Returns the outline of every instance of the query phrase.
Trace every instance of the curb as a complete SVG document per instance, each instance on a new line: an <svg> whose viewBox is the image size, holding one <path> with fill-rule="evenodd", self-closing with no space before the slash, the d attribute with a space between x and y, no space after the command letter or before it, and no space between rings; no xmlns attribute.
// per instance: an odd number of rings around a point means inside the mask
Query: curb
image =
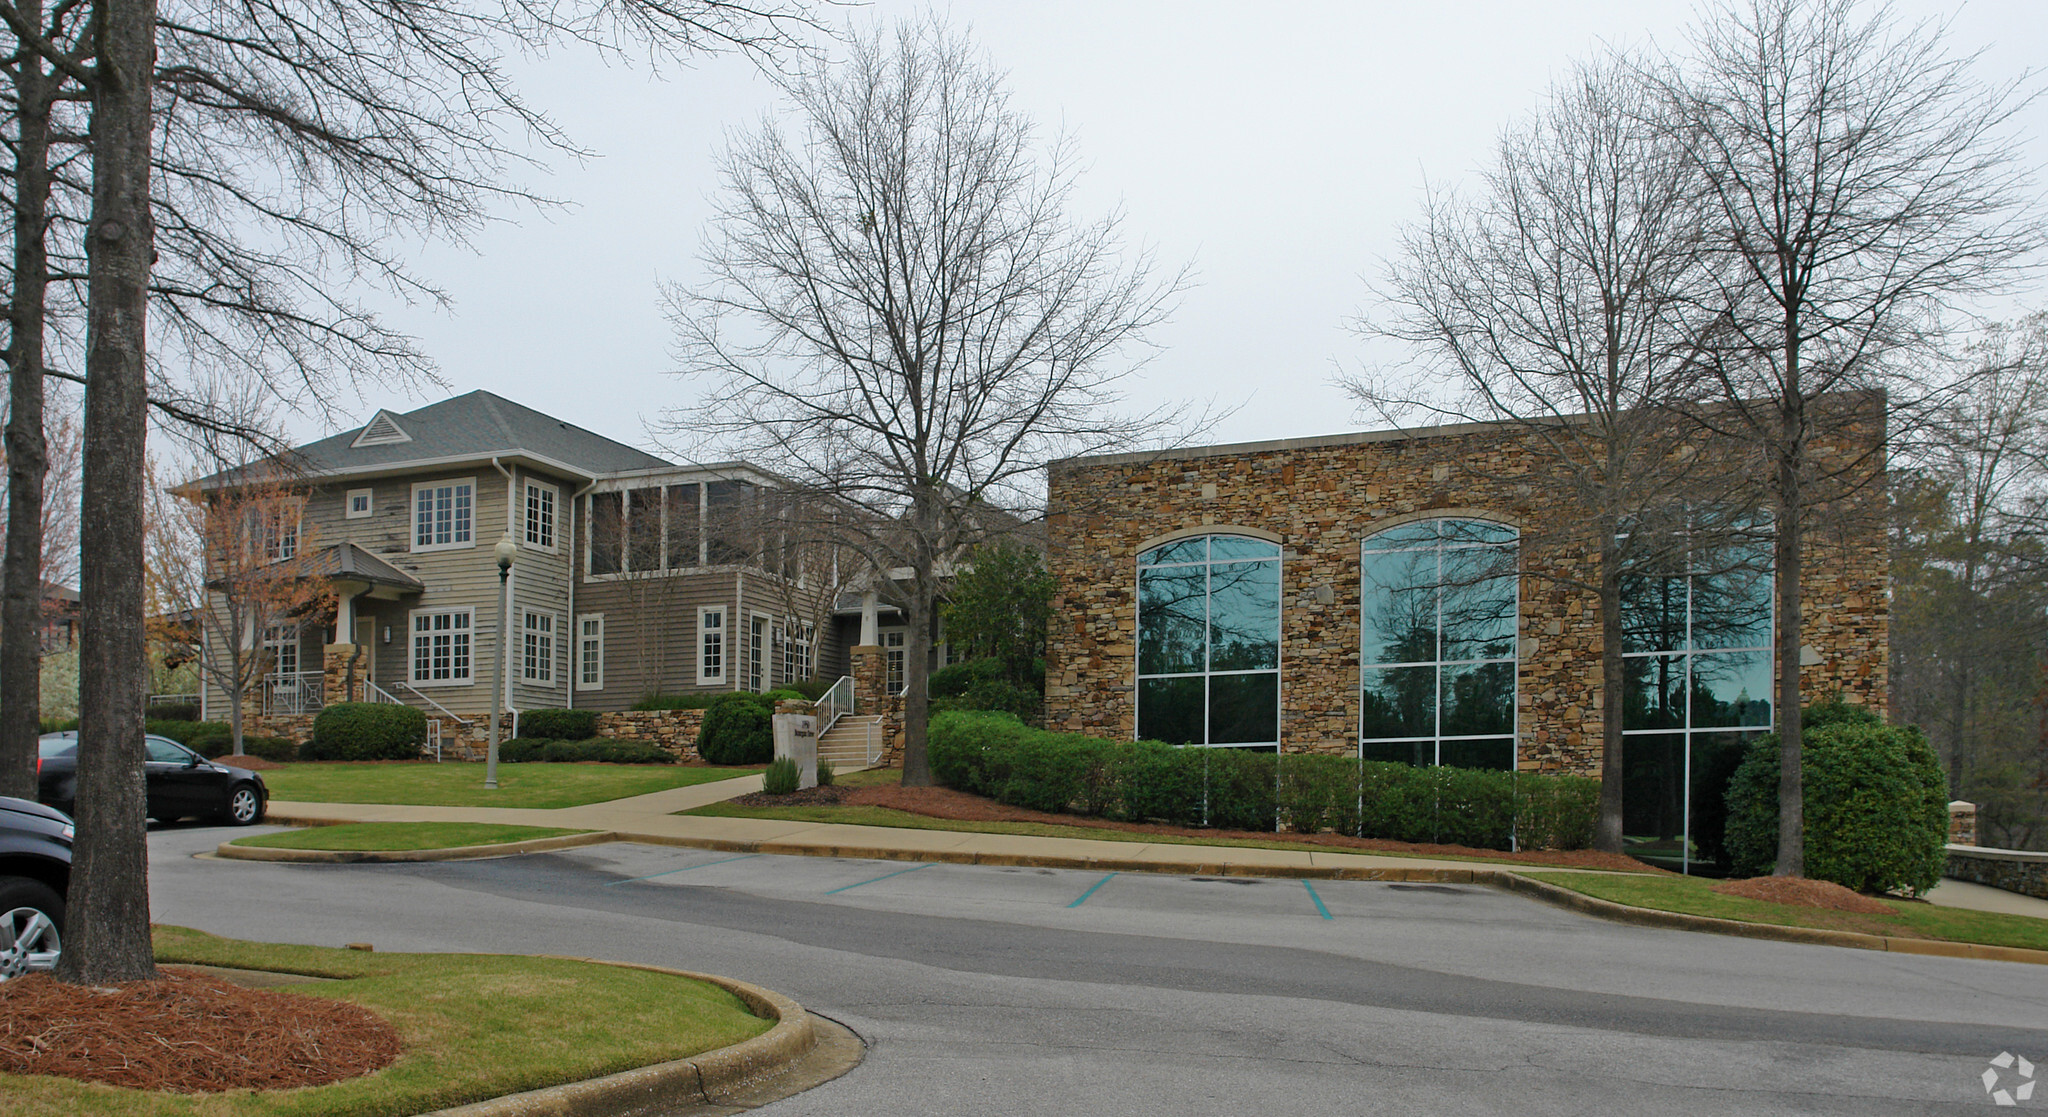
<svg viewBox="0 0 2048 1117"><path fill-rule="evenodd" d="M808 1055L818 1040L810 1016L796 1001L771 990L726 977L650 965L557 955L540 955L696 979L722 987L737 996L753 1014L778 1021L770 1030L740 1043L682 1059L586 1080L429 1112L424 1117L616 1117L666 1111L679 1106L712 1105L786 1069Z"/></svg>
<svg viewBox="0 0 2048 1117"><path fill-rule="evenodd" d="M436 849L397 851L310 850L239 846L226 841L215 848L216 857L235 860L304 863L371 863L422 862L488 858L577 847L621 840L621 835L610 831L593 831L579 834L561 835L515 842ZM279 825L301 825L279 819Z"/></svg>
<svg viewBox="0 0 2048 1117"><path fill-rule="evenodd" d="M1770 940L1930 956L2048 965L2048 951L2034 949L1873 935L1864 933L1762 924L1635 907L1601 899L1509 872L1487 872L1481 883L1584 914L1626 924Z"/></svg>

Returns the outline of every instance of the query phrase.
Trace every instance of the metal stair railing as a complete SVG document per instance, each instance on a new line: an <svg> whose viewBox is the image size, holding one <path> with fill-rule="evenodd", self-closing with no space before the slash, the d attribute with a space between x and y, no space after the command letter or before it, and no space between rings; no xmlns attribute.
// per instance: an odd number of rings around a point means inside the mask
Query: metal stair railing
<svg viewBox="0 0 2048 1117"><path fill-rule="evenodd" d="M822 738L842 716L853 713L855 701L853 680L851 676L841 676L814 706L814 713L823 723L817 733Z"/></svg>

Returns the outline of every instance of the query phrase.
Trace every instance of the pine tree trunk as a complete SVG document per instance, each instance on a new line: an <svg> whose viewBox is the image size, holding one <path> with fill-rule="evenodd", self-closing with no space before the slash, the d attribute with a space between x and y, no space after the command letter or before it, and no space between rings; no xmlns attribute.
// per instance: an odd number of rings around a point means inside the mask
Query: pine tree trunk
<svg viewBox="0 0 2048 1117"><path fill-rule="evenodd" d="M146 311L153 236L148 196L155 0L106 0L97 6L97 76L92 99L93 207L88 229L88 344L83 466L83 503L93 511L81 523L82 618L76 846L69 893L65 945L56 976L69 983L97 985L156 977L149 927L143 738L146 691L143 582L146 409Z"/></svg>
<svg viewBox="0 0 2048 1117"><path fill-rule="evenodd" d="M4 560L0 560L0 795L36 798L35 762L40 708L40 648L42 619L42 518L47 467L43 388L47 262L45 231L50 183L48 162L51 97L58 83L41 58L24 47L15 68L17 146L14 177L13 288L9 313L11 329L9 415L4 437L7 460L7 530ZM18 11L30 25L41 25L41 0L21 0Z"/></svg>

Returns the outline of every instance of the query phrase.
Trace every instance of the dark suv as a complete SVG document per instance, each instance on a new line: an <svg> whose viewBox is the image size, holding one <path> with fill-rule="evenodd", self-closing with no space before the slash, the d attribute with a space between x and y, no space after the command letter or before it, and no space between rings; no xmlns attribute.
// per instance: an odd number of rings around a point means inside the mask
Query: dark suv
<svg viewBox="0 0 2048 1117"><path fill-rule="evenodd" d="M208 817L238 825L250 825L263 818L268 791L259 773L210 761L169 738L152 735L145 737L145 775L148 816L164 823L185 817ZM75 730L42 735L38 746L38 800L68 813L75 799L78 742Z"/></svg>
<svg viewBox="0 0 2048 1117"><path fill-rule="evenodd" d="M0 980L54 969L60 952L74 832L70 819L54 809L25 800L0 796Z"/></svg>

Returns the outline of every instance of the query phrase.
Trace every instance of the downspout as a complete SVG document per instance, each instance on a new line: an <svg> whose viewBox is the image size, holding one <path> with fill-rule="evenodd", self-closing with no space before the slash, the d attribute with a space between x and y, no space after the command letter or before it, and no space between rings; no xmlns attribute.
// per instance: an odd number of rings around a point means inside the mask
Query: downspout
<svg viewBox="0 0 2048 1117"><path fill-rule="evenodd" d="M736 571L735 580L734 619L727 624L728 661L735 691L742 690L742 676L746 669L748 648L744 641L750 638L750 628L744 614L743 574Z"/></svg>
<svg viewBox="0 0 2048 1117"><path fill-rule="evenodd" d="M507 517L504 534L509 538L513 537L516 487L516 479L512 471L501 464L498 456L493 455L490 464L507 478ZM509 629L516 629L515 619L519 616L516 605L518 568L516 564L509 573L505 589L506 603L504 624ZM509 661L505 664L504 679L503 708L511 717L513 727L517 726L518 716L513 698L515 673ZM512 659L513 631L498 633L498 654L507 660Z"/></svg>
<svg viewBox="0 0 2048 1117"><path fill-rule="evenodd" d="M595 477L570 497L568 502L567 533L562 536L567 563L567 625L570 635L567 684L565 692L565 708L575 709L578 685L580 678L581 631L575 608L576 589L580 578L578 560L582 557L576 544L576 514L582 499L598 482Z"/></svg>

